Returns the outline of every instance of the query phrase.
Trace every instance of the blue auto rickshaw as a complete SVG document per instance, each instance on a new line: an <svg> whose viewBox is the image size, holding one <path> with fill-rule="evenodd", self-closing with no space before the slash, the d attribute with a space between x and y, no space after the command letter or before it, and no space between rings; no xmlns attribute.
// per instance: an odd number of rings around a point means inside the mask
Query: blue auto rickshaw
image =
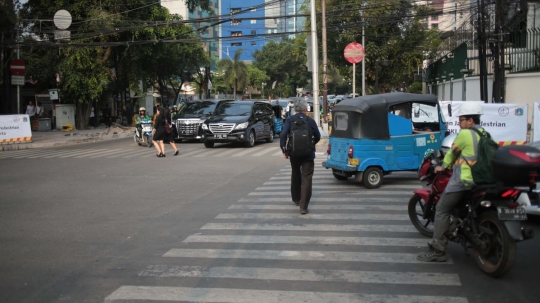
<svg viewBox="0 0 540 303"><path fill-rule="evenodd" d="M327 161L323 162L322 166L328 169L332 169L334 177L339 180L345 180L355 175L355 181L362 182L366 188L380 188L384 176L396 171L417 171L425 155L436 149L440 149L442 141L446 134L446 126L436 95L403 93L399 92L366 96L344 100L335 106L332 111L332 131L329 139Z"/></svg>

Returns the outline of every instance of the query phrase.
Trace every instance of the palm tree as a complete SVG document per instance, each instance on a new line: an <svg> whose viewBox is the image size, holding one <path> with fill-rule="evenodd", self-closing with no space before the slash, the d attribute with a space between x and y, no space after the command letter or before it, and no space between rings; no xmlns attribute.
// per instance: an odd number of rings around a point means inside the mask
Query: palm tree
<svg viewBox="0 0 540 303"><path fill-rule="evenodd" d="M242 53L242 49L239 49L235 52L233 60L226 58L222 59L217 63L217 67L224 72L224 77L225 83L231 83L231 79L234 84L234 99L236 99L236 92L239 86L244 87L248 82L248 78L249 74L247 66L244 62L239 60Z"/></svg>

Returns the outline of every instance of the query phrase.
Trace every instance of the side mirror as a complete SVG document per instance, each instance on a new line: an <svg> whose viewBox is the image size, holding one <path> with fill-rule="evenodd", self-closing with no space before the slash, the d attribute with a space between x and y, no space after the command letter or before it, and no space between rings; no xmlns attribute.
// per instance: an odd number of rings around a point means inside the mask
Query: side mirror
<svg viewBox="0 0 540 303"><path fill-rule="evenodd" d="M452 109L451 104L448 104L448 113L451 118L452 116Z"/></svg>

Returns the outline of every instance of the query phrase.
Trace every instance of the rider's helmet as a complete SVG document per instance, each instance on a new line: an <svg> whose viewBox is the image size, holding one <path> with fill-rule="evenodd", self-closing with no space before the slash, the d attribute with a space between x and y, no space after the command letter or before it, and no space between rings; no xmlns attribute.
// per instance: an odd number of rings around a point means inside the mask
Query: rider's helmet
<svg viewBox="0 0 540 303"><path fill-rule="evenodd" d="M139 110L139 114L145 114L146 110L144 107L140 107Z"/></svg>
<svg viewBox="0 0 540 303"><path fill-rule="evenodd" d="M483 113L481 106L478 103L474 102L465 102L460 106L458 115L456 116L461 116L478 115L482 115Z"/></svg>

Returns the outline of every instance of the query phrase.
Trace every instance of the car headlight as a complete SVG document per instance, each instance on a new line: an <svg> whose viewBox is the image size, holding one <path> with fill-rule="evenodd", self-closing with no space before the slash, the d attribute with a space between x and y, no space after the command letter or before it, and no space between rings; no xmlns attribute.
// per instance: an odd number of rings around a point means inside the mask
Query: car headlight
<svg viewBox="0 0 540 303"><path fill-rule="evenodd" d="M234 128L237 129L243 129L247 128L248 124L248 122L245 122L243 123L236 124L238 125Z"/></svg>
<svg viewBox="0 0 540 303"><path fill-rule="evenodd" d="M208 125L204 123L202 125L202 129L204 130L208 130Z"/></svg>

